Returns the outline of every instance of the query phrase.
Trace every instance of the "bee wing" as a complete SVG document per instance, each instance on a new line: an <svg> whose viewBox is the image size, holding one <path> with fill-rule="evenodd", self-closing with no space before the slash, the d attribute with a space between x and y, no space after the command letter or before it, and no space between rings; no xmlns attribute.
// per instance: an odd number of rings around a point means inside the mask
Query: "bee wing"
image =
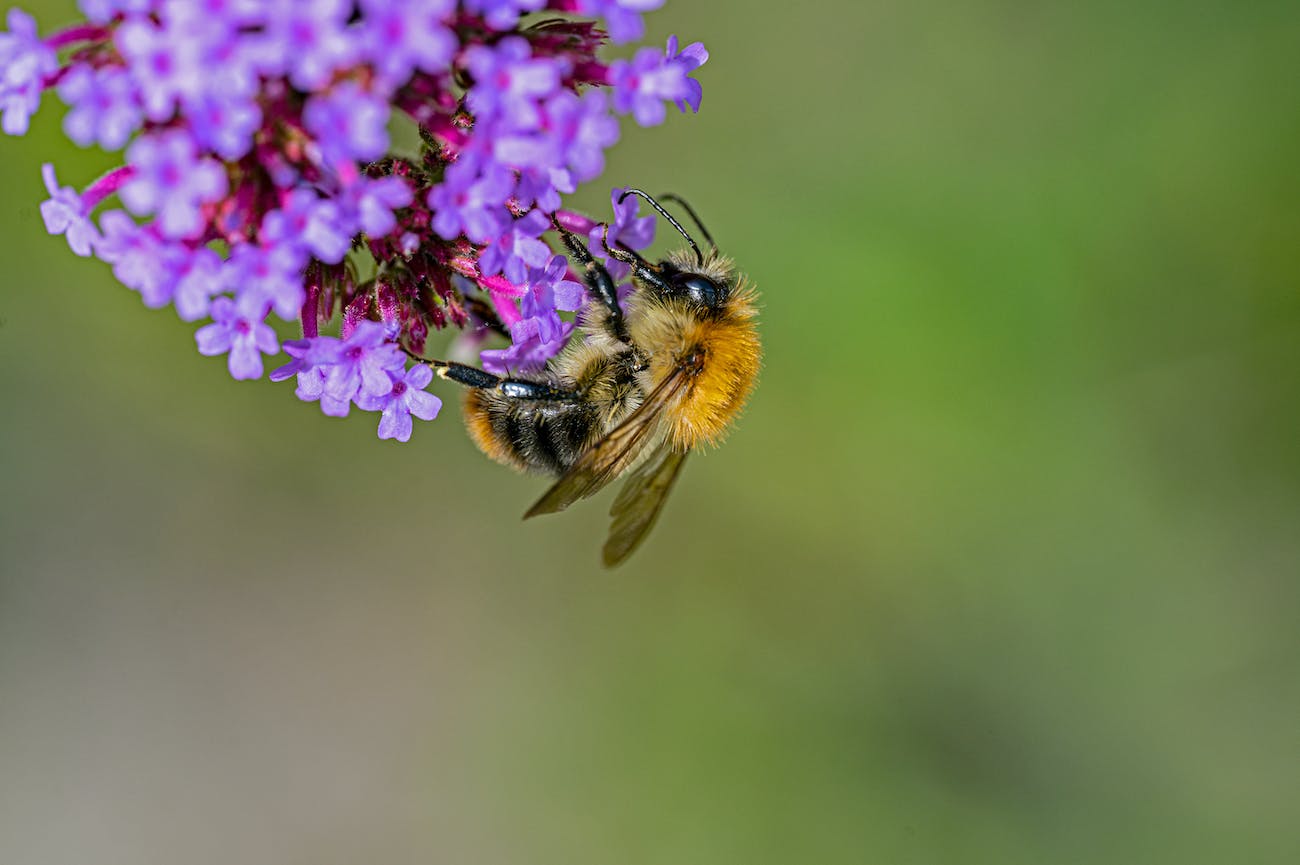
<svg viewBox="0 0 1300 865"><path fill-rule="evenodd" d="M603 550L603 562L608 567L614 567L626 559L636 548L652 528L679 474L689 451L673 449L666 441L648 461L636 470L620 491L611 508L612 521L609 535Z"/></svg>
<svg viewBox="0 0 1300 865"><path fill-rule="evenodd" d="M644 402L623 422L581 455L559 479L525 514L525 519L562 510L577 501L592 496L617 477L653 439L659 430L659 421L671 398L686 384L687 376L684 369L678 369L668 376L648 394Z"/></svg>

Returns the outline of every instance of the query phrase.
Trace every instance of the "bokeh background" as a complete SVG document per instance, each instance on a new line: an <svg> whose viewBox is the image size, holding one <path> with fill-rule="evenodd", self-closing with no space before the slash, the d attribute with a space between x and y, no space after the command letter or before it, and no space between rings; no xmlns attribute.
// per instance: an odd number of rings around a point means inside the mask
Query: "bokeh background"
<svg viewBox="0 0 1300 865"><path fill-rule="evenodd" d="M609 496L544 521L518 519L545 484L486 462L466 440L449 386L444 416L403 445L376 440L374 415L329 420L281 384L234 382L171 312L149 312L98 263L75 258L40 225L40 162L55 161L65 182L84 183L110 162L60 139L58 106L47 103L28 138L2 140L0 335L0 861L14 865L581 863L1276 863L1300 861L1297 615L1300 603L1300 7L1287 2L777 2L677 0L649 18L651 40L673 33L708 44L703 113L645 131L628 126L604 177L575 203L603 213L608 186L629 184L685 194L764 292L765 378L727 446L693 462L648 545L621 571L597 567ZM26 2L46 29L71 17L72 2Z"/></svg>

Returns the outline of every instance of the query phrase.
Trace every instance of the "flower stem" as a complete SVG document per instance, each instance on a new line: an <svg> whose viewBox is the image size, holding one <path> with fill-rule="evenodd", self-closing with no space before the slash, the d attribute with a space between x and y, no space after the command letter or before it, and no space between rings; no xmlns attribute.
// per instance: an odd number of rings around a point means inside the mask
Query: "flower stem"
<svg viewBox="0 0 1300 865"><path fill-rule="evenodd" d="M115 193L120 187L134 176L135 171L134 167L125 165L111 170L103 175L89 186L82 195L82 199L88 211L92 210L107 197Z"/></svg>
<svg viewBox="0 0 1300 865"><path fill-rule="evenodd" d="M94 42L105 41L109 39L110 33L108 29L97 25L89 24L81 24L72 26L52 34L44 40L46 45L51 49L57 51L72 44L79 42Z"/></svg>

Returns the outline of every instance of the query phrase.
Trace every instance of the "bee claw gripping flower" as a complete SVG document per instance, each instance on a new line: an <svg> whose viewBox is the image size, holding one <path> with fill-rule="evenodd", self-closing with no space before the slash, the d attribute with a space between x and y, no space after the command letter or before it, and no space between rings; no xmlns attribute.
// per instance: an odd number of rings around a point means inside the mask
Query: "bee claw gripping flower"
<svg viewBox="0 0 1300 865"><path fill-rule="evenodd" d="M653 0L78 0L84 19L42 38L33 17L13 8L0 32L0 127L9 135L24 135L45 93L53 91L68 107L62 129L75 144L123 152L122 164L81 189L61 185L52 165L40 169L49 197L39 208L48 232L64 236L75 255L99 257L150 307L173 306L181 320L197 323L196 346L203 355L221 355L236 380L263 377L263 356L283 351L292 359L269 375L274 382L296 377L298 397L337 417L353 408L380 413L379 438L410 439L413 417L431 421L438 411L427 366L415 363L429 332L449 326L468 329L467 337L509 332L514 345L482 350L483 365L500 370L537 368L562 349L575 329L571 314L584 297L553 230L555 221L597 237L600 223L561 208L561 196L596 178L619 135L619 115L647 127L664 121L667 105L698 111L701 86L691 75L709 56L700 43L639 49L632 60L602 60L605 43L633 43L644 34L642 15L664 4ZM634 198L613 212L609 242L640 250L653 240L653 221L637 217ZM419 127L419 153L397 156L389 138L396 117ZM281 342L267 318L299 321L303 339Z"/></svg>

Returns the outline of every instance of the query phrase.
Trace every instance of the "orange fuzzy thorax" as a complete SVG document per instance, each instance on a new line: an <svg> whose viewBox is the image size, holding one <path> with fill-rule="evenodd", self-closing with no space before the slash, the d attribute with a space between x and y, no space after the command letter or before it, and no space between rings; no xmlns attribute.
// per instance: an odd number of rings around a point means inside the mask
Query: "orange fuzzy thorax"
<svg viewBox="0 0 1300 865"><path fill-rule="evenodd" d="M665 414L666 432L678 449L718 443L743 407L756 382L761 359L761 347L756 330L753 292L741 283L732 290L732 298L717 316L701 316L680 302L660 300L642 291L636 296L629 317L629 328L634 342L651 356L649 379L656 384L671 374L683 360L696 353L703 359L698 370L674 399L674 405Z"/></svg>

